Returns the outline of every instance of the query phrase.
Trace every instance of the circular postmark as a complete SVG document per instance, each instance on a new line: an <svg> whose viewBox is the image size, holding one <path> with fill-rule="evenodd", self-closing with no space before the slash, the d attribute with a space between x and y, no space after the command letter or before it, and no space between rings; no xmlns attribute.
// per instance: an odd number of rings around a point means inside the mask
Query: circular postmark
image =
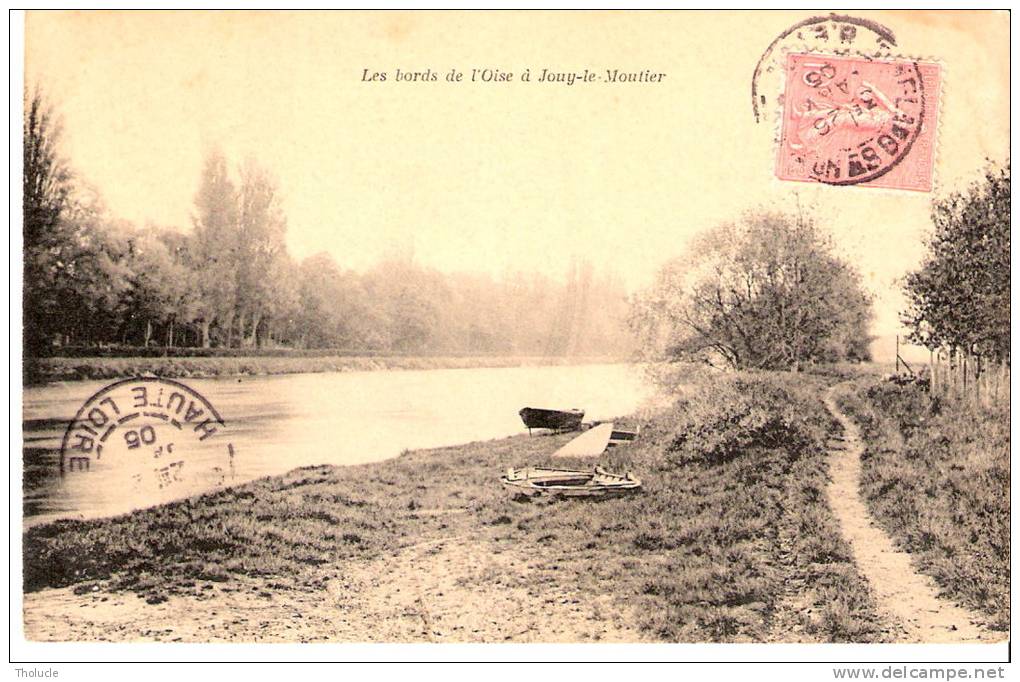
<svg viewBox="0 0 1020 682"><path fill-rule="evenodd" d="M135 507L153 504L222 485L234 477L234 449L221 414L201 393L180 382L153 376L121 380L107 385L85 401L67 427L62 440L60 455L60 473L64 479L102 489L103 496L115 496Z"/></svg>
<svg viewBox="0 0 1020 682"><path fill-rule="evenodd" d="M766 112L770 105L770 97L780 98L787 54L793 52L844 55L854 55L866 58L879 58L891 56L891 50L896 44L895 36L891 30L875 21L843 14L832 13L824 16L812 16L797 23L780 33L767 47L756 64L751 83L751 96L752 112L756 122L766 119Z"/></svg>
<svg viewBox="0 0 1020 682"><path fill-rule="evenodd" d="M834 185L848 185L869 182L888 173L905 159L922 130L925 116L925 83L917 63L906 60L881 60L813 54L788 54L783 122L777 162L777 177L788 180L812 180Z"/></svg>

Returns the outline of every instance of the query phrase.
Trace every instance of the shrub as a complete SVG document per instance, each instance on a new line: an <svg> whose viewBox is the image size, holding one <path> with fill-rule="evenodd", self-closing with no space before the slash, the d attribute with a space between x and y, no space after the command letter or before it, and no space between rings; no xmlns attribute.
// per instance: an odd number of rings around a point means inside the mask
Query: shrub
<svg viewBox="0 0 1020 682"><path fill-rule="evenodd" d="M822 447L829 424L826 417L810 407L810 398L780 378L766 375L737 375L722 378L713 386L710 394L684 398L675 406L676 418L672 439L667 448L669 460L676 464L690 463L719 464L751 451L781 448L794 458L798 457L808 448Z"/></svg>

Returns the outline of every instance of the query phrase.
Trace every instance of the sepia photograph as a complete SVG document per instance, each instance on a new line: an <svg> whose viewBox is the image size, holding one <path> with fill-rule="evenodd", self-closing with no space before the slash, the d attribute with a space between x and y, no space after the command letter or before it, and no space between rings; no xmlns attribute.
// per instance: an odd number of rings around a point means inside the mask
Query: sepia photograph
<svg viewBox="0 0 1020 682"><path fill-rule="evenodd" d="M970 678L1002 678L1010 647L1010 14L1008 10L745 10L557 11L29 10L12 15L12 287L11 649L33 660L80 660L66 645L117 644L113 658L179 659L177 644L239 643L224 659L260 660L286 655L266 643L343 645L297 650L324 657L366 644L590 644L590 649L548 649L541 657L761 661L970 661ZM472 656L526 661L538 649L485 647ZM394 657L460 659L464 649L439 646Z"/></svg>

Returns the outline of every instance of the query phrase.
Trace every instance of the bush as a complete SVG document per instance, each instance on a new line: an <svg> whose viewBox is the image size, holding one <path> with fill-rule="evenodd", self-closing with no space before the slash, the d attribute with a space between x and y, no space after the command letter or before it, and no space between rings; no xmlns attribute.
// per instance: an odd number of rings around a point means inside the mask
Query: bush
<svg viewBox="0 0 1020 682"><path fill-rule="evenodd" d="M830 426L829 420L816 409L805 409L805 401L810 402L811 398L781 379L773 376L736 375L732 377L720 377L710 393L682 399L675 407L676 419L672 441L667 447L668 457L675 464L694 462L718 464L756 450L781 448L796 458L808 448L824 446L825 436Z"/></svg>

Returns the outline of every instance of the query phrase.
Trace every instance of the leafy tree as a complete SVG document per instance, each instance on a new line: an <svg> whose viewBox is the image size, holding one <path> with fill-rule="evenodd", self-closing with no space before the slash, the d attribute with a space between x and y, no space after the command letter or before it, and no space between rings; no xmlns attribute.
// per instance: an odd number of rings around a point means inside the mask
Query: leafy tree
<svg viewBox="0 0 1020 682"><path fill-rule="evenodd" d="M239 254L237 193L229 175L225 155L215 148L206 157L197 194L195 198L194 229L189 258L191 268L197 273L196 283L197 293L196 315L200 326L202 347L210 347L212 339L211 330L214 324L222 328L225 342L229 343L236 308L237 284L235 276Z"/></svg>
<svg viewBox="0 0 1020 682"><path fill-rule="evenodd" d="M60 125L54 108L37 87L30 96L26 93L23 134L23 251L25 256L23 301L24 315L24 339L26 355L39 355L60 332L55 324L59 319L48 304L52 304L51 290L54 260L52 250L61 248L61 221L68 208L71 191L71 174L59 151Z"/></svg>
<svg viewBox="0 0 1020 682"><path fill-rule="evenodd" d="M385 334L384 341L387 349L405 353L443 349L444 319L452 299L449 287L439 273L419 267L409 259L389 259L379 263L365 275L365 288L375 309L374 313L382 323Z"/></svg>
<svg viewBox="0 0 1020 682"><path fill-rule="evenodd" d="M272 276L285 270L286 248L285 241L286 219L280 206L275 182L266 170L249 160L242 171L242 182L239 194L237 256L235 271L238 330L240 344L253 347L258 345L258 332L263 321L273 313L274 291L277 280Z"/></svg>
<svg viewBox="0 0 1020 682"><path fill-rule="evenodd" d="M172 345L173 327L177 320L187 321L188 315L186 310L190 280L189 273L185 265L177 259L167 242L171 240L158 230L150 229L132 234L128 240L128 259L130 290L124 295L127 305L126 322L135 327L136 334L140 332L140 344L148 348L156 330L163 327L167 335L167 345Z"/></svg>
<svg viewBox="0 0 1020 682"><path fill-rule="evenodd" d="M262 345L279 344L287 339L289 331L293 329L300 308L299 271L296 263L285 252L274 261L269 277L273 285L267 308L268 314L264 320L262 335L259 337Z"/></svg>
<svg viewBox="0 0 1020 682"><path fill-rule="evenodd" d="M192 342L188 341L189 334L193 334L193 324L197 318L200 303L197 286L199 274L191 268L190 252L191 235L169 228L153 229L154 234L165 246L169 259L170 274L172 286L168 288L171 294L168 304L166 324L166 346L171 347L177 345L195 345L201 341L200 336L194 335ZM178 336L184 339L183 344L177 342Z"/></svg>
<svg viewBox="0 0 1020 682"><path fill-rule="evenodd" d="M1010 165L1008 160L1002 167L988 165L982 178L963 191L953 193L933 203L932 213L934 232L928 244L928 253L920 269L907 276L906 285L909 307L902 319L912 330L910 340L932 349L943 348L1000 360L1010 360Z"/></svg>
<svg viewBox="0 0 1020 682"><path fill-rule="evenodd" d="M51 344L101 343L110 340L116 333L124 314L124 294L129 287L123 224L110 221L101 203L94 194L81 190L68 198L57 223L46 232L45 242L25 251L25 285L26 315L39 339L38 345L26 344L26 355L33 356L43 355ZM26 342L32 337L26 328Z"/></svg>
<svg viewBox="0 0 1020 682"><path fill-rule="evenodd" d="M337 306L342 300L343 293L342 276L333 258L326 253L322 252L305 259L298 268L298 309L296 313L297 344L303 347L336 347L340 332L340 322L336 315Z"/></svg>
<svg viewBox="0 0 1020 682"><path fill-rule="evenodd" d="M871 302L855 270L835 256L827 240L812 221L773 212L750 213L739 223L720 225L697 240L687 255L669 262L661 269L653 286L636 300L630 320L646 349L680 359L700 359L741 368L797 369L802 363L842 359L866 359Z"/></svg>
<svg viewBox="0 0 1020 682"><path fill-rule="evenodd" d="M25 115L23 125L23 198L24 240L26 248L35 248L49 243L63 213L67 207L71 191L71 173L58 150L61 128L54 108L44 97L40 90L36 89L25 104Z"/></svg>

